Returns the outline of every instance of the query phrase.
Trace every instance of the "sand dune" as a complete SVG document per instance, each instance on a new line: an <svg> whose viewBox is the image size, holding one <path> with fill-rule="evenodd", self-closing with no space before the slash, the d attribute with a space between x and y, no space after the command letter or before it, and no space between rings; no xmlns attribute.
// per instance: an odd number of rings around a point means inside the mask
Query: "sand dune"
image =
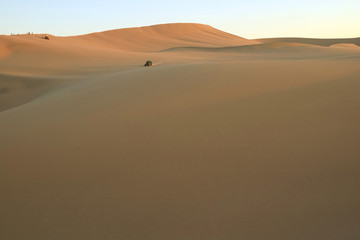
<svg viewBox="0 0 360 240"><path fill-rule="evenodd" d="M246 45L258 43L256 40L248 40L219 30L207 25L199 24L164 24L147 27L132 28L115 30L68 38L74 41L83 42L87 44L91 44L100 47L106 47L114 49L120 49L128 51L160 51L168 48L180 46L231 46Z"/></svg>
<svg viewBox="0 0 360 240"><path fill-rule="evenodd" d="M331 47L335 47L348 48L356 49L360 49L358 45L349 43L338 43L340 44L335 44L331 45Z"/></svg>
<svg viewBox="0 0 360 240"><path fill-rule="evenodd" d="M0 36L0 183L2 202L0 207L1 239L95 239L275 239L279 240L304 239L354 240L359 238L360 195L358 190L359 174L360 112L360 52L355 42L345 41L327 46L315 43L273 41L264 43L248 40L199 24L169 24L141 28L118 30L73 37L51 37L49 41L41 39L42 35ZM154 67L146 68L142 66L148 58L154 61Z"/></svg>
<svg viewBox="0 0 360 240"><path fill-rule="evenodd" d="M24 35L16 36L0 36L0 48L2 51L1 59L14 52L33 53L45 52L59 55L60 54L75 51L73 55L80 55L78 51L82 51L81 53L88 51L95 52L101 50L101 52L114 51L126 51L155 52L174 47L209 46L238 46L259 43L255 40L249 40L218 30L207 25L197 24L164 24L154 26L124 29L115 30L72 37L58 37L47 34ZM50 42L42 38L46 35L50 36Z"/></svg>
<svg viewBox="0 0 360 240"><path fill-rule="evenodd" d="M360 46L360 38L339 39L329 39L301 38L268 38L263 39L257 39L255 40L264 43L280 42L293 43L298 43L315 45L322 46L330 46L336 44L354 44L358 46Z"/></svg>
<svg viewBox="0 0 360 240"><path fill-rule="evenodd" d="M0 111L20 105L37 97L44 93L45 93L54 88L59 86L59 82L64 83L64 79L49 78L35 77L13 76L0 74Z"/></svg>
<svg viewBox="0 0 360 240"><path fill-rule="evenodd" d="M216 47L177 47L164 50L164 51L185 50L203 51L226 52L240 52L259 53L257 52L263 53L268 52L272 53L279 52L292 52L297 51L299 52L308 50L313 52L319 50L324 50L330 52L332 49L316 46L318 45L304 44L297 43L275 42L271 42L267 43L259 44L255 44L240 46ZM349 46L349 44L336 44L335 46ZM353 47L357 47L356 45L352 45Z"/></svg>

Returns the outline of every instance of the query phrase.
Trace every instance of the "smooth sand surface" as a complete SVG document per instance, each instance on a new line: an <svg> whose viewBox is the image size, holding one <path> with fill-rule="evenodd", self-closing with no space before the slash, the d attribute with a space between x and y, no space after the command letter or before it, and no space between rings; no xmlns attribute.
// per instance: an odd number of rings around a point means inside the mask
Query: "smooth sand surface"
<svg viewBox="0 0 360 240"><path fill-rule="evenodd" d="M260 39L256 40L259 42L266 43L276 42L293 43L298 43L315 45L320 46L325 46L327 47L336 44L353 44L359 46L360 46L360 36L359 38L355 38L341 39L342 38L334 39L324 39L304 38L270 38Z"/></svg>
<svg viewBox="0 0 360 240"><path fill-rule="evenodd" d="M308 239L345 240L360 239L359 145L360 139L360 50L355 39L336 42L330 38L327 44L310 39L304 42L249 40L225 33L206 25L194 24L170 24L131 29L124 29L73 37L50 36L50 40L43 40L41 35L0 36L0 176L1 202L0 209L1 239L87 240L126 239L143 240L194 239L254 239L299 240ZM150 68L142 67L146 60L152 60L155 65Z"/></svg>

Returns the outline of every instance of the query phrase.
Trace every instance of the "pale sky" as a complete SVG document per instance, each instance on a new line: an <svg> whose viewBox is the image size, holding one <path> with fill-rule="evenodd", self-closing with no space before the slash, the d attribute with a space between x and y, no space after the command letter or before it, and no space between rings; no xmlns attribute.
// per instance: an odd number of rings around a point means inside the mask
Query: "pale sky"
<svg viewBox="0 0 360 240"><path fill-rule="evenodd" d="M274 37L308 37L323 38L360 37L360 0L245 0L179 0L175 1L155 0L136 0L130 1L112 0L0 0L0 34L21 33L31 32L38 33L46 33L63 36L75 35L121 28L143 26L165 23L186 22L208 24L219 29L247 38Z"/></svg>

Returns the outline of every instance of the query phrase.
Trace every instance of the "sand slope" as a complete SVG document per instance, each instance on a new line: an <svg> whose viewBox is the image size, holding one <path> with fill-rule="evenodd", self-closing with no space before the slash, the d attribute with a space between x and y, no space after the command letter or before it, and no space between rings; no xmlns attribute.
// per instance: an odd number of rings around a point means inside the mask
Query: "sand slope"
<svg viewBox="0 0 360 240"><path fill-rule="evenodd" d="M313 45L324 46L330 46L336 44L354 44L358 46L360 46L360 38L356 38L340 39L342 38L336 39L329 39L301 38L266 38L264 39L257 39L257 41L264 43L278 42L295 43L309 44Z"/></svg>
<svg viewBox="0 0 360 240"><path fill-rule="evenodd" d="M0 130L0 176L1 202L0 209L1 239L150 239L282 239L348 239L359 239L360 194L358 190L359 174L360 112L360 53L357 47L342 44L330 47L293 43L252 43L243 47L242 39L215 31L205 25L160 25L143 29L125 30L153 38L157 34L163 35L149 45L138 46L124 39L123 30L66 38L55 37L47 42L35 36L1 37L1 46L13 53L0 59ZM193 35L205 36L209 30L211 35L200 44ZM155 66L147 69L141 65L148 59L153 59ZM104 40L100 36L119 34L119 39ZM125 49L116 48L116 41L130 45ZM191 32L186 41L181 36L187 31Z"/></svg>
<svg viewBox="0 0 360 240"><path fill-rule="evenodd" d="M131 51L160 51L168 48L180 46L182 47L199 46L231 46L246 45L258 43L256 40L249 40L224 32L223 32L208 25L198 24L192 24L178 23L176 24L164 24L147 27L132 28L108 31L75 37L69 37L73 41L77 41L101 47L106 47Z"/></svg>

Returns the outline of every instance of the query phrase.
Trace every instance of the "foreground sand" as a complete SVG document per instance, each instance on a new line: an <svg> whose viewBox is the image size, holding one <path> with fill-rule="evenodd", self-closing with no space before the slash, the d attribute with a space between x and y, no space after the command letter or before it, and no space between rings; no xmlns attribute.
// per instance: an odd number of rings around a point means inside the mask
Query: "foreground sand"
<svg viewBox="0 0 360 240"><path fill-rule="evenodd" d="M359 151L360 133L360 49L357 40L334 42L330 40L331 46L319 46L318 42L248 40L221 32L208 26L180 24L108 32L68 38L51 37L50 42L35 36L0 37L0 48L3 54L0 60L0 139L1 239L303 239L360 239ZM156 65L146 69L141 65L150 58ZM128 41L126 37L135 35L137 41Z"/></svg>

